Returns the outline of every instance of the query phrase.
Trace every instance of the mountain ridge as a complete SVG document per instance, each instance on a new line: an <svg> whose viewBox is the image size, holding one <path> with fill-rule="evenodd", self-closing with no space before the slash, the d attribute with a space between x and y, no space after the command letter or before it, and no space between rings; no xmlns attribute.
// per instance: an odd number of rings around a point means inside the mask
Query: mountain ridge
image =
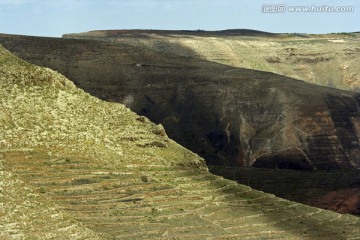
<svg viewBox="0 0 360 240"><path fill-rule="evenodd" d="M101 30L82 33L64 35L65 38L87 39L126 43L131 45L151 48L157 51L186 56L190 56L235 67L268 71L319 85L355 91L359 91L359 68L357 64L359 48L358 42L359 36L355 33L306 34L294 33L275 33L259 35L228 35L224 32L220 31L213 35L209 32L186 32L156 31L137 30L133 31L113 30L109 31ZM189 51L181 51L177 45L187 48Z"/></svg>
<svg viewBox="0 0 360 240"><path fill-rule="evenodd" d="M211 31L198 29L199 30L167 30L137 29L117 30L95 30L87 32L80 33L78 34L82 35L90 35L95 34L95 35L104 33L105 34L115 35L120 34L165 34L186 35L209 36L225 35L228 36L272 36L276 34L276 33L267 32L263 31L248 29L231 29ZM68 33L61 36L64 38L70 37L71 38L79 33Z"/></svg>

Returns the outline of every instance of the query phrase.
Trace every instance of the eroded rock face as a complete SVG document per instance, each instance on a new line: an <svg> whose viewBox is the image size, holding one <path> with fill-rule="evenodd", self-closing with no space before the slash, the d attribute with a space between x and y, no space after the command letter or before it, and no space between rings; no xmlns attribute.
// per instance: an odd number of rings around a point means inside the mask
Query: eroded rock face
<svg viewBox="0 0 360 240"><path fill-rule="evenodd" d="M169 136L206 159L209 164L247 166L275 168L320 170L321 169L352 169L360 166L359 136L360 122L359 102L360 98L356 93L321 87L271 73L225 66L192 58L163 54L141 47L136 47L124 44L84 40L25 37L1 35L0 43L16 55L30 62L55 69L74 81L76 85L93 95L109 101L122 102L138 114L145 115L155 122L163 124Z"/></svg>

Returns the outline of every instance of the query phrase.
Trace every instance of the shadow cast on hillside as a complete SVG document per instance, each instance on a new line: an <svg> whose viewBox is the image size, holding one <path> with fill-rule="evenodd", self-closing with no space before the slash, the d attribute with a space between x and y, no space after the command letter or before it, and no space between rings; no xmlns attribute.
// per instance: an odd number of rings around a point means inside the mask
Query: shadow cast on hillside
<svg viewBox="0 0 360 240"><path fill-rule="evenodd" d="M261 216L266 219L262 224L257 225L258 232L266 232L269 226L273 229L278 229L279 233L270 231L267 233L269 238L271 239L277 236L282 236L282 233L291 235L301 239L348 239L347 234L351 234L348 230L352 231L360 226L360 220L352 226L344 226L343 221L339 214L331 211L326 211L282 199L256 190L244 191L244 185L239 184L228 187L223 192L224 195L232 195L223 201L229 203L229 207L233 209L233 213L239 212L239 218L242 218L242 210L246 205L246 211L254 212L249 216ZM222 184L213 183L214 188L221 188ZM250 226L252 220L257 218L248 217ZM239 232L243 229L239 222ZM246 225L246 219L244 225Z"/></svg>

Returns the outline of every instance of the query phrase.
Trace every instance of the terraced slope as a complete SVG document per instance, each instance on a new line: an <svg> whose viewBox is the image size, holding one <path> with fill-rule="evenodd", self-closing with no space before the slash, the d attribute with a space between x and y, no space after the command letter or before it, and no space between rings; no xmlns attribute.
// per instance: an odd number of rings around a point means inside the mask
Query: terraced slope
<svg viewBox="0 0 360 240"><path fill-rule="evenodd" d="M231 66L272 72L324 86L356 91L360 91L360 67L358 63L360 59L360 53L359 34L329 34L325 35L279 34L259 33L240 30L212 32L168 31L137 31L115 30L109 31L105 30L74 34L65 34L64 37L69 38L96 39L107 41L118 42L154 49L159 52L164 52L186 56L191 56Z"/></svg>
<svg viewBox="0 0 360 240"><path fill-rule="evenodd" d="M352 216L322 210L283 200L211 174L207 170L202 159L168 139L162 128L135 114L122 105L101 101L78 89L68 80L55 72L26 63L0 48L0 126L1 178L0 237L7 239L70 239L121 239L348 239L360 238L360 220Z"/></svg>
<svg viewBox="0 0 360 240"><path fill-rule="evenodd" d="M282 200L270 195L255 191L245 186L234 183L198 170L174 167L137 165L131 168L124 166L103 167L102 165L94 163L93 159L85 159L80 156L69 156L65 159L50 157L47 153L39 152L6 152L5 157L8 166L41 194L46 196L62 210L87 227L98 233L105 239L257 239L344 239L358 236L359 219L346 215L342 215Z"/></svg>
<svg viewBox="0 0 360 240"><path fill-rule="evenodd" d="M25 182L11 171L5 168L6 162L2 153L0 159L0 239L45 239L101 239L96 233L90 230L83 225L76 221L45 197L40 195L38 191Z"/></svg>

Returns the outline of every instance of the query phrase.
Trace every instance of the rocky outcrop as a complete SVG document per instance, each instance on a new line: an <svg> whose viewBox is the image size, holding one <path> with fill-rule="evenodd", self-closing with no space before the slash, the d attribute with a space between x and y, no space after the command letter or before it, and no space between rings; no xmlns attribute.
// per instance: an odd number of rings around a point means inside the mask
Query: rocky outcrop
<svg viewBox="0 0 360 240"><path fill-rule="evenodd" d="M153 121L164 126L169 136L206 159L209 164L314 170L351 169L360 167L359 135L360 119L359 103L360 96L356 93L322 87L271 73L239 68L234 68L189 57L184 57L158 52L142 47L137 47L126 44L86 40L42 38L0 35L0 43L16 55L36 64L49 67L58 71L73 80L77 86L92 94L108 101L114 101L123 103L137 113L148 117Z"/></svg>

